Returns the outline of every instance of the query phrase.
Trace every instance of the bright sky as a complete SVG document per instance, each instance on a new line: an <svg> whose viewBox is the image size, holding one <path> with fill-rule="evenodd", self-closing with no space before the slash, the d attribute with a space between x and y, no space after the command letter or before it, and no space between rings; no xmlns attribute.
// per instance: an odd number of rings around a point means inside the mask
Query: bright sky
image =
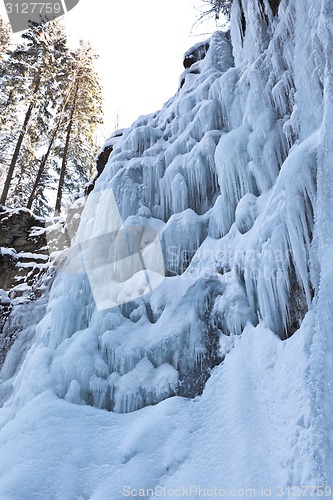
<svg viewBox="0 0 333 500"><path fill-rule="evenodd" d="M120 127L128 126L141 115L156 111L177 91L179 76L183 70L182 63L182 55L190 46L198 41L200 37L190 37L191 28L197 15L193 5L194 0L98 0L96 4L89 0L80 0L79 4L65 17L67 29L74 37L88 39L100 55L98 69L104 86L106 135L114 130L117 113L120 120Z"/></svg>
<svg viewBox="0 0 333 500"><path fill-rule="evenodd" d="M198 0L99 0L95 3L90 0L80 0L79 4L63 18L74 45L80 39L90 41L99 54L98 71L101 77L104 90L105 106L105 130L102 134L108 137L114 130L118 114L120 128L129 126L138 116L158 110L177 90L179 76L183 70L182 61L183 53L192 45L209 36L190 36L191 29L198 13L194 7ZM207 31L207 26L201 26L194 32ZM5 17L3 5L1 5L0 13Z"/></svg>

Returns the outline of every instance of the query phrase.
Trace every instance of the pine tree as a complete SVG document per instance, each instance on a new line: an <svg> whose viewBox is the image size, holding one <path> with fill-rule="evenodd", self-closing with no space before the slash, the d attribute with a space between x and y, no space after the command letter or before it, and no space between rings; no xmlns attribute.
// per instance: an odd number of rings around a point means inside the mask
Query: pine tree
<svg viewBox="0 0 333 500"><path fill-rule="evenodd" d="M6 61L8 54L7 52L8 50L11 38L9 25L0 17L0 129L1 127L1 121L8 105L11 100L11 98L8 99L8 94L10 94L10 90L8 90L8 81L7 74Z"/></svg>
<svg viewBox="0 0 333 500"><path fill-rule="evenodd" d="M48 131L49 124L52 120L52 109L56 104L56 99L59 94L59 89L65 82L66 70L62 67L67 56L66 37L63 29L59 22L54 21L41 26L34 26L23 35L24 42L13 51L8 62L11 78L23 83L21 87L21 112L24 117L17 136L0 201L1 204L5 204L13 179L14 171L20 157L23 159L22 149L26 141L29 145L28 151L33 144L37 150L37 142L41 144ZM38 132L36 142L36 129Z"/></svg>
<svg viewBox="0 0 333 500"><path fill-rule="evenodd" d="M95 54L90 45L82 43L77 51L69 51L63 29L56 20L43 26L34 26L23 35L23 41L11 51L7 51L5 65L6 71L1 72L0 117L0 164L7 165L7 173L0 201L1 205L8 201L11 206L25 206L32 208L40 214L45 214L48 210L48 202L45 192L58 174L57 210L60 210L64 195L82 189L90 174L96 152L95 139L96 128L102 121L102 105L101 88L98 77L94 69Z"/></svg>
<svg viewBox="0 0 333 500"><path fill-rule="evenodd" d="M5 56L11 40L11 32L9 24L7 23L0 17L0 61L2 61Z"/></svg>
<svg viewBox="0 0 333 500"><path fill-rule="evenodd" d="M203 4L201 9L199 9L201 13L198 18L195 24L200 24L210 18L215 18L215 22L219 21L221 14L226 22L230 19L230 14L233 0L201 0L202 4Z"/></svg>
<svg viewBox="0 0 333 500"><path fill-rule="evenodd" d="M10 28L8 24L0 17L0 131L2 130L7 116L12 112L13 96L14 92L12 87L10 85L10 79L6 65L8 57L9 46L11 41ZM4 181L4 175L6 159L6 153L14 130L8 130L7 136L2 141L0 137L0 186ZM14 81L12 85L15 85Z"/></svg>
<svg viewBox="0 0 333 500"><path fill-rule="evenodd" d="M78 50L73 53L74 67L70 78L71 82L71 93L66 105L64 125L61 129L62 141L58 149L58 154L61 159L61 164L55 209L56 212L60 212L65 187L71 191L79 186L83 187L92 171L94 157L96 153L95 137L96 127L102 123L102 92L98 76L94 68L94 62L97 56L90 45L81 42Z"/></svg>
<svg viewBox="0 0 333 500"><path fill-rule="evenodd" d="M49 176L45 175L47 163L55 143L60 127L63 124L65 107L70 94L70 90L67 96L61 102L55 117L53 129L50 131L50 135L48 139L47 149L45 153L39 163L39 167L36 175L27 205L28 210L32 208L33 203L38 201L36 195L37 191L41 193L43 184L42 179Z"/></svg>

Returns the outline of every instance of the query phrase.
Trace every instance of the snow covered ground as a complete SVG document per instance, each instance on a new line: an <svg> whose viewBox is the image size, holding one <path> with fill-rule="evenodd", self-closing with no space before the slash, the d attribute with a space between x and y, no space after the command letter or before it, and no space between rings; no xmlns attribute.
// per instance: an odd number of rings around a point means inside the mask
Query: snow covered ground
<svg viewBox="0 0 333 500"><path fill-rule="evenodd" d="M288 496L279 494L278 486L299 485L323 485L323 477L316 458L316 432L312 425L312 388L309 383L308 364L311 347L311 338L307 328L302 329L286 343L282 343L273 333L261 327L255 328L248 326L242 336L235 339L236 345L224 363L214 369L202 397L192 400L175 397L130 414L118 414L85 406L80 406L60 400L50 391L46 391L29 402L0 432L1 453L0 462L1 477L0 484L1 498L16 499L26 498L83 499L122 499L127 487L134 489L156 489L164 487L172 491L181 488L223 489L228 492L250 489L260 498L262 488L273 488L275 498ZM193 493L191 498L201 498Z"/></svg>
<svg viewBox="0 0 333 500"><path fill-rule="evenodd" d="M194 63L182 74L180 90L159 113L139 118L117 143L104 170L86 204L75 243L64 266L60 268L50 293L47 314L36 327L35 341L22 357L22 342L15 342L0 373L0 383L8 399L0 410L0 499L120 499L126 497L168 496L228 498L261 497L279 498L333 496L332 319L332 245L331 212L333 186L332 169L332 51L333 11L329 0L281 0L278 16L274 18L268 1L234 0L230 33L216 33L209 42L194 48ZM119 269L116 263L126 247L123 236L111 238L121 226L131 234L131 248Z"/></svg>

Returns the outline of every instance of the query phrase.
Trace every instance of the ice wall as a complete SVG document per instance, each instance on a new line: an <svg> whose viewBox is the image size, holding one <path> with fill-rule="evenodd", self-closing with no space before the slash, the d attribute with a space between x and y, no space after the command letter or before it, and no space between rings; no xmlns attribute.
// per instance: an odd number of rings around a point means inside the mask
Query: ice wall
<svg viewBox="0 0 333 500"><path fill-rule="evenodd" d="M246 326L261 324L281 339L286 339L299 330L306 315L320 304L325 308L326 291L317 297L321 284L320 269L325 267L325 255L318 251L327 228L323 220L329 210L317 200L327 199L324 182L331 158L330 149L331 49L330 6L323 0L281 0L278 15L274 16L268 1L234 0L230 32L217 32L209 40L187 52L179 92L158 112L138 119L115 145L104 170L86 204L75 245L82 250L86 241L114 231L116 227L113 207L107 192L112 191L123 224L148 226L159 236L165 265L165 277L152 291L142 285L138 298L123 301L124 290L114 297L115 305L106 309L96 307L92 285L80 251L75 251L74 262L60 269L51 292L47 315L36 328L36 339L14 381L11 406L19 408L36 395L48 389L67 401L120 412L130 412L175 395L191 397L201 394L212 368L223 361ZM110 251L102 246L97 249L101 253Z"/></svg>

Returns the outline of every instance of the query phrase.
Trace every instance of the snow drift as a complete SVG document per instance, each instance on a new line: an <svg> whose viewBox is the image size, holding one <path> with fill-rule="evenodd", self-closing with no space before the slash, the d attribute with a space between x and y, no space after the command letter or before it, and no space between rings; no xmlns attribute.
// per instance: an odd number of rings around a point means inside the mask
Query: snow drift
<svg viewBox="0 0 333 500"><path fill-rule="evenodd" d="M328 0L281 0L276 17L267 0L234 0L229 33L218 32L185 54L185 68L177 94L157 113L139 118L117 141L106 166L86 204L75 241L75 255L60 269L50 294L47 314L37 326L34 343L18 364L15 343L0 373L8 397L0 413L1 478L0 489L3 498L32 498L37 492L44 498L123 499L125 488L185 487L224 488L224 497L240 497L250 487L259 499L263 488L271 488L271 498L289 498L291 487L298 487L299 496L312 496L305 486L321 489L329 497L333 480L332 437L332 235L330 214L333 188L332 42L333 10ZM131 286L112 290L113 307L97 307L95 288L104 286L102 273L93 285L87 269L86 242L95 239L101 243L96 252L98 258L110 250L99 238L116 230L114 199L123 225L149 228L163 254L165 276L148 288L144 273L134 274L136 289L134 298ZM149 270L154 268L154 253L142 252ZM130 282L128 266L118 281ZM202 497L198 489L191 497ZM18 365L13 376L14 359Z"/></svg>

